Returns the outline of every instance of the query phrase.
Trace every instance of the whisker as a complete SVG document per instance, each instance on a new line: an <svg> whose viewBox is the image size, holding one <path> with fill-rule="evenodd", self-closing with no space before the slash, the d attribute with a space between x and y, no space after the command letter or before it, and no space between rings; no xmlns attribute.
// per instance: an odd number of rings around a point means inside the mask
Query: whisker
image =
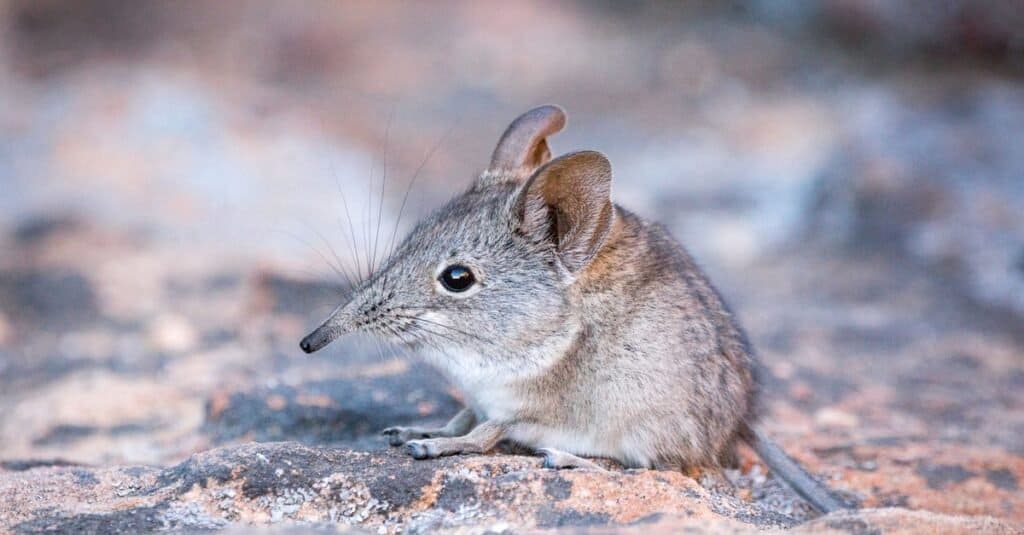
<svg viewBox="0 0 1024 535"><path fill-rule="evenodd" d="M463 342L445 333L433 331L422 326L418 326L417 328L433 336L443 338L453 344L459 345L465 342ZM428 343L436 349L443 349L444 346L439 345L428 337L424 339L426 343Z"/></svg>
<svg viewBox="0 0 1024 535"><path fill-rule="evenodd" d="M382 216L388 171L388 153L390 133L395 113L395 106L393 102L385 130L384 142L382 158L382 178L378 206L378 214L373 246L373 259L372 266L375 270L377 261L378 244L380 236L380 231L382 220Z"/></svg>
<svg viewBox="0 0 1024 535"><path fill-rule="evenodd" d="M354 227L346 196L340 182L334 160L330 158L331 171L337 189L342 201L344 214L348 224L348 228L350 252L355 261L355 268L356 280L353 281L353 286L360 284L362 280L360 265L360 256L356 242ZM339 216L339 227L345 227L342 223ZM341 228L343 235L345 228Z"/></svg>
<svg viewBox="0 0 1024 535"><path fill-rule="evenodd" d="M359 247L356 241L354 226L348 206L347 200L344 195L339 186L339 191L342 196L343 210L347 221L350 249L355 261L355 271L357 278L357 284L363 281L363 277L362 273ZM341 220L339 216L339 226L343 227ZM341 229L344 233L344 228Z"/></svg>
<svg viewBox="0 0 1024 535"><path fill-rule="evenodd" d="M341 270L346 283L351 287L353 283L353 279L350 277L345 264L338 255L328 239L319 231L315 229L312 225L307 223L307 228L316 234L325 246L326 246Z"/></svg>
<svg viewBox="0 0 1024 535"><path fill-rule="evenodd" d="M367 272L367 277L372 276L372 261L370 257L371 252L370 243L370 223L371 217L369 207L372 206L372 194L374 187L374 179L375 163L371 161L369 173L369 180L367 184L367 194L365 208L361 213L363 217L362 228L363 246L365 249L365 256Z"/></svg>
<svg viewBox="0 0 1024 535"><path fill-rule="evenodd" d="M415 311L441 311L464 310L472 311L477 310L489 310L487 307L475 306L464 303L460 303L460 304L447 307L433 306L402 306L400 310Z"/></svg>
<svg viewBox="0 0 1024 535"><path fill-rule="evenodd" d="M392 332L396 333L404 343L411 346L418 345L425 345L424 337L418 332L409 329L409 325L403 326L391 326Z"/></svg>
<svg viewBox="0 0 1024 535"><path fill-rule="evenodd" d="M412 316L396 315L396 317L422 322L429 325L437 326L466 337L480 342L486 345L492 345L492 342L473 333L471 333L437 322L423 318Z"/></svg>
<svg viewBox="0 0 1024 535"><path fill-rule="evenodd" d="M418 324L416 323L412 323L408 326L415 329L429 334L435 336L443 338L457 345L461 344L462 342L448 334L434 331L425 327L425 325L433 325L429 323ZM436 342L428 337L424 338L420 338L426 343L428 343L437 348L441 348L444 346L437 345ZM415 322L421 319L410 316L397 316L397 317Z"/></svg>
<svg viewBox="0 0 1024 535"><path fill-rule="evenodd" d="M458 125L458 118L448 130L447 130L430 150L426 154L423 159L415 170L408 184L402 200L388 247L388 255L393 254L396 244L397 234L408 199L413 186L419 177L420 173L428 162L448 138Z"/></svg>
<svg viewBox="0 0 1024 535"><path fill-rule="evenodd" d="M271 231L285 235L299 242L307 247L320 257L342 280L346 285L349 285L347 278L320 250L320 249L307 240L296 234L282 229L276 229Z"/></svg>
<svg viewBox="0 0 1024 535"><path fill-rule="evenodd" d="M388 323L381 326L381 328L385 333L394 337L398 339L402 343L406 343L405 340L393 326L389 323Z"/></svg>
<svg viewBox="0 0 1024 535"><path fill-rule="evenodd" d="M384 359L384 345L382 341L379 337L374 337L375 344L377 348L377 358L378 362L382 362Z"/></svg>

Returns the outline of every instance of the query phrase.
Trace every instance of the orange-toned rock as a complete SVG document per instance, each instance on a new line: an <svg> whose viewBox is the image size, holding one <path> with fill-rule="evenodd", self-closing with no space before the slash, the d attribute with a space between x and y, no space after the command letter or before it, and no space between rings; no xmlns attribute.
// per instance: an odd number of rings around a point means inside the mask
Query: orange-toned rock
<svg viewBox="0 0 1024 535"><path fill-rule="evenodd" d="M69 466L11 467L22 471L0 471L0 529L16 532L57 531L146 531L158 529L209 529L262 524L350 525L382 533L405 532L423 533L447 530L478 532L500 527L542 531L580 528L593 533L677 533L684 530L748 533L793 527L799 533L838 532L1019 533L1019 525L985 516L964 516L891 508L836 512L803 524L760 503L742 500L704 487L683 474L644 470L614 471L554 471L540 468L540 458L515 455L457 457L417 462L395 450L364 452L327 448L311 448L288 442L223 447L198 454L167 470L143 466L100 468Z"/></svg>

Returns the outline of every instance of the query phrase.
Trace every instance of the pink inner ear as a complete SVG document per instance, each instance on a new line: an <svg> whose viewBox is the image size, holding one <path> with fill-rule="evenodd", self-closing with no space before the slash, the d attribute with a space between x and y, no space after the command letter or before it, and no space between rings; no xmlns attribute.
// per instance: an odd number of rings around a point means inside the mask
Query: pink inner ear
<svg viewBox="0 0 1024 535"><path fill-rule="evenodd" d="M520 167L537 168L551 159L551 153L546 138L541 138L534 146L532 152L525 156Z"/></svg>
<svg viewBox="0 0 1024 535"><path fill-rule="evenodd" d="M523 192L520 204L524 227L538 239L553 239L563 263L573 273L586 266L603 245L614 219L610 193L611 170L609 162L602 154L592 151L583 151L562 156L541 167L530 179Z"/></svg>

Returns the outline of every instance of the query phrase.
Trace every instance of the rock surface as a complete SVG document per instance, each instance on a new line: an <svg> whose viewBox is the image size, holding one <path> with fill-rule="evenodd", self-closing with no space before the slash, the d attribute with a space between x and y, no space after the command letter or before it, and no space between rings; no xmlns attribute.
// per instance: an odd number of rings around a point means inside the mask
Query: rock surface
<svg viewBox="0 0 1024 535"><path fill-rule="evenodd" d="M351 525L372 532L432 533L441 530L473 532L516 530L542 531L569 528L601 531L670 533L690 529L753 533L768 528L793 527L795 520L755 504L708 490L683 474L641 470L607 473L540 470L538 459L506 455L415 461L394 451L362 452L332 448L314 448L287 442L224 447L197 454L175 466L163 469L141 466L115 468L37 467L7 475L0 482L0 496L4 505L0 523L14 533L52 532L93 533L176 529L199 530L219 529L238 524L293 524L329 530ZM1019 533L1011 524L988 517L963 517L890 508L835 513L800 526L796 531L849 533L917 531L963 533L981 529L988 533Z"/></svg>
<svg viewBox="0 0 1024 535"><path fill-rule="evenodd" d="M1020 532L1024 514L1024 166L1024 80L1020 10L1002 2L948 1L931 10L879 3L691 3L681 6L511 2L496 6L377 3L323 5L312 11L273 1L248 10L220 3L105 1L78 9L53 0L0 0L0 269L0 532L235 531L461 532L555 530L601 533L751 532L777 529L818 533ZM314 358L299 355L297 341L388 248L372 246L378 220L399 237L418 214L469 183L507 121L525 108L551 100L568 107L571 126L552 140L553 151L600 148L615 162L617 201L670 227L701 261L740 317L767 368L764 430L858 510L818 517L746 451L728 484L653 471L551 472L520 450L416 462L387 447L376 432L392 424L441 423L459 409L459 393L414 356L366 339L342 339ZM405 186L425 162L399 221Z"/></svg>

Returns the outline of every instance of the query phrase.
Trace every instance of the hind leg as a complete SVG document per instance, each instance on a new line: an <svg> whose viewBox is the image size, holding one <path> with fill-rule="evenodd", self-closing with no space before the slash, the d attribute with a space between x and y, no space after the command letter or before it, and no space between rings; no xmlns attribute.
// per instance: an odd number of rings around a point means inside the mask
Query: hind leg
<svg viewBox="0 0 1024 535"><path fill-rule="evenodd" d="M551 448L539 448L535 451L544 457L542 466L545 468L556 469L579 469L592 470L606 472L607 470L591 461L563 451Z"/></svg>
<svg viewBox="0 0 1024 535"><path fill-rule="evenodd" d="M466 435L457 437L418 439L406 442L406 452L415 459L425 459L467 453L487 453L504 437L505 431L504 425L491 421L485 421Z"/></svg>

